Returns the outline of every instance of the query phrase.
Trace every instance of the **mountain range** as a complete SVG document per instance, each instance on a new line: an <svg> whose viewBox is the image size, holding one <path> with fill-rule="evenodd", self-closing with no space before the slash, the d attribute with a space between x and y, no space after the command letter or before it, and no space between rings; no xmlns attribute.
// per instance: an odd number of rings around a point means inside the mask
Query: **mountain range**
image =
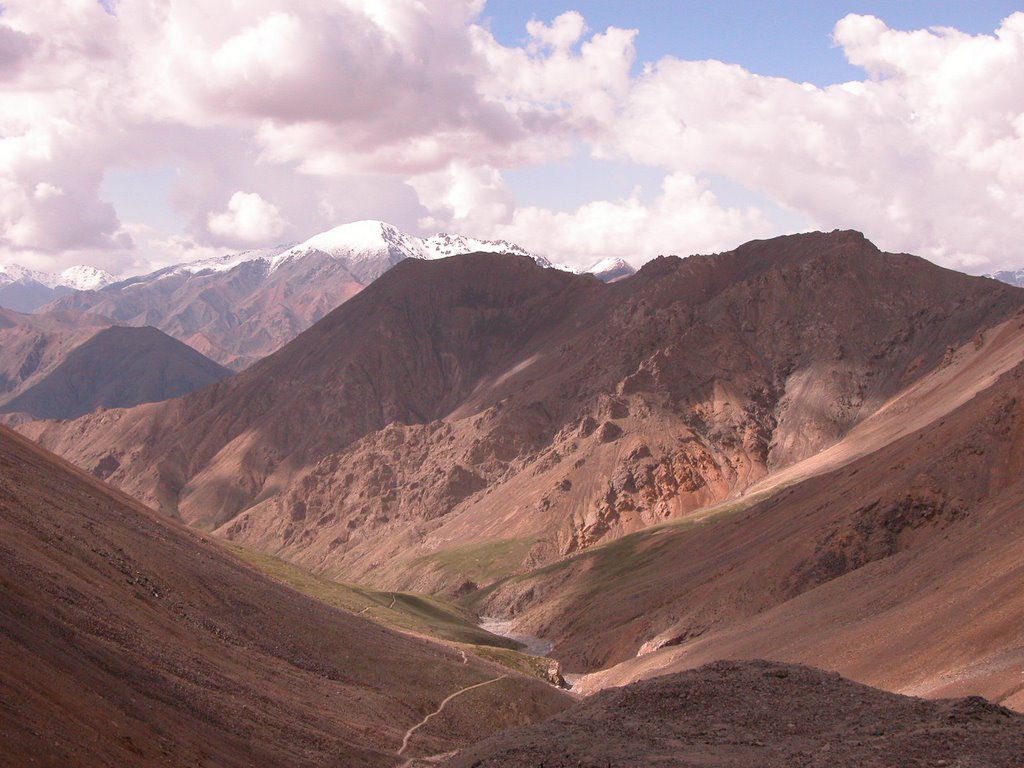
<svg viewBox="0 0 1024 768"><path fill-rule="evenodd" d="M64 270L58 273L51 273L28 269L15 265L0 265L0 306L20 312L31 312L61 296L77 291L99 289L116 280L110 274L97 268L79 265Z"/></svg>
<svg viewBox="0 0 1024 768"><path fill-rule="evenodd" d="M362 221L343 225L315 236L298 245L237 253L173 266L140 276L120 280L90 268L76 267L57 275L30 272L19 267L0 268L0 305L24 311L40 309L59 312L86 312L108 318L112 324L156 327L227 367L239 371L283 345L400 261L408 258L435 259L468 252L505 252L529 256L521 247L504 241L490 241L442 233L424 239L409 235L382 221ZM621 259L598 260L588 271L607 281L619 279L636 271ZM538 264L550 268L557 266L541 256L532 256Z"/></svg>
<svg viewBox="0 0 1024 768"><path fill-rule="evenodd" d="M975 623L991 642L946 643L934 666L916 662L911 650L880 666L870 642L853 654L845 636L812 631L797 620L799 605L820 604L805 621L818 621L838 589L864 595L901 593L907 573L934 574L957 550L966 563L997 550L984 544L1009 522L997 512L1016 494L1013 421L995 436L970 427L1012 413L1017 367L1024 358L1023 291L996 281L949 272L913 256L882 253L858 233L837 231L755 241L725 254L651 261L633 277L612 284L541 267L525 255L473 254L432 261L406 259L286 346L242 373L182 399L23 429L50 447L166 514L250 548L273 553L328 576L455 596L480 613L512 617L521 630L548 638L570 671L593 672L622 664L626 678L697 658L712 660L729 644L706 639L775 637L778 643L737 645L743 655L783 655L785 661L815 661L896 690L943 691L954 668L963 684L1013 701L1014 635L993 630L999 612L980 613ZM1012 575L1022 555L1011 537L999 565L973 581L947 570L950 587L970 595ZM864 606L857 621L845 612L839 625L892 642L894 628ZM910 628L924 598L911 590L885 615ZM778 633L739 631L776 615ZM974 455L970 484L951 487ZM877 562L899 575L882 579ZM585 677L583 690L605 684Z"/></svg>
<svg viewBox="0 0 1024 768"><path fill-rule="evenodd" d="M1024 287L1024 269L1007 271L1000 271L988 276L1006 283L1020 287Z"/></svg>
<svg viewBox="0 0 1024 768"><path fill-rule="evenodd" d="M754 241L722 254L654 259L633 275L608 280L551 268L522 252L478 252L433 259L403 257L291 341L236 374L179 398L60 421L22 423L18 429L81 467L72 483L41 450L0 431L0 449L46 471L0 487L0 494L38 488L43 476L125 501L134 511L99 527L109 537L143 514L146 526L165 526L139 540L222 542L213 570L165 571L159 584L194 583L270 601L264 613L244 601L225 636L254 649L246 616L283 641L270 655L283 659L303 642L273 623L281 610L289 627L309 619L280 607L254 571L243 588L223 574L230 554L350 613L329 622L369 618L450 642L493 643L465 617L480 617L561 662L561 672L502 650L456 647L468 666L486 658L569 678L584 701L570 709L561 694L545 698L524 682L508 697L525 728L483 740L456 727L415 748L431 764L474 765L645 764L673 756L737 766L800 762L855 765L884 752L899 763L1015 766L1020 730L1010 708L1024 711L1024 596L1024 289L947 270L911 255L882 252L856 231L833 231ZM481 669L477 679L410 693L423 720L406 726L404 743L354 739L373 761L416 764L404 747L454 697L507 679ZM332 248L329 241L246 258L273 273ZM924 705L796 665L813 665L892 692L925 697L986 696ZM213 648L203 669L249 691ZM77 537L93 552L108 550L91 518ZM42 602L54 627L67 620L57 589ZM61 541L78 524L63 520L38 540ZM364 629L352 628L345 640L361 660ZM58 508L52 486L39 490L39 509ZM183 543L165 566L200 558ZM132 564L154 558L133 538ZM201 616L224 609L222 597L201 604ZM300 715L309 726L334 735L333 725ZM366 650L370 688L380 657ZM373 257L346 261L372 275ZM284 715L264 711L272 733ZM13 533L14 551L34 551ZM270 737L261 749L295 741ZM25 654L31 631L14 642ZM322 690L316 676L298 682ZM116 627L137 619L118 613Z"/></svg>
<svg viewBox="0 0 1024 768"><path fill-rule="evenodd" d="M62 297L47 307L55 311L84 311L104 316L121 325L152 325L234 370L242 370L284 344L404 259L435 259L468 252L499 252L528 255L521 247L502 241L489 241L442 233L425 239L409 235L384 222L362 221L340 226L295 246L245 252L178 265ZM594 266L608 272L608 279L619 278L631 269L625 262L614 261ZM555 266L541 256L532 257L539 265L550 268Z"/></svg>

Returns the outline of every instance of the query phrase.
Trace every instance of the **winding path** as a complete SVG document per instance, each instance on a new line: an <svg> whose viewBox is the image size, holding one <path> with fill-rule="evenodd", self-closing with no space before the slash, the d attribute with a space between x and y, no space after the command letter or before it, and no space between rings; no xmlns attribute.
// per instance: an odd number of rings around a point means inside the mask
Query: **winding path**
<svg viewBox="0 0 1024 768"><path fill-rule="evenodd" d="M435 711L431 712L418 723L410 728L403 737L402 745L397 754L400 758L407 748L410 740L413 734L422 727L432 718L442 712L449 702L461 695L467 692L499 681L509 676L505 674L489 680L463 688L450 695L443 700ZM411 765L412 761L410 758L402 767Z"/></svg>

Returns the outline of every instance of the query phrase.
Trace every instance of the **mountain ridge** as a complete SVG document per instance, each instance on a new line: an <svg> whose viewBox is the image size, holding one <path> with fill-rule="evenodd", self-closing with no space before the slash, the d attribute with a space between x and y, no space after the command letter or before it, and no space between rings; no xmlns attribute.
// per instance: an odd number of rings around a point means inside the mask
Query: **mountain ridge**
<svg viewBox="0 0 1024 768"><path fill-rule="evenodd" d="M81 291L56 299L47 309L86 311L102 315L121 325L152 325L233 370L241 370L274 351L394 266L407 258L432 259L463 252L507 252L528 255L521 247L502 241L491 241L441 233L424 239L406 234L384 222L369 220L342 225L295 245L240 252L166 267L149 274L120 280L93 291ZM553 266L544 257L530 256L543 266Z"/></svg>
<svg viewBox="0 0 1024 768"><path fill-rule="evenodd" d="M408 259L286 347L229 381L157 409L108 412L68 428L36 427L41 439L88 466L116 467L110 478L173 515L336 574L381 579L387 585L440 591L459 587L427 562L416 569L371 544L374 530L389 531L400 551L427 554L446 537L494 536L491 488L526 507L506 535L523 540L523 561L542 562L734 495L759 479L832 444L896 393L941 362L949 343L963 343L1019 306L1024 296L1013 288L947 271L914 256L883 254L858 233L836 232L755 241L724 255L655 259L628 280L610 284L540 268L525 257L478 254L425 263ZM841 275L850 287L844 296L827 291ZM703 345L717 350L714 359L698 354ZM77 448L60 432L72 428ZM80 440L94 431L111 437ZM190 424L188 436L173 424ZM619 455L628 444L637 455ZM388 573L373 564L391 562Z"/></svg>

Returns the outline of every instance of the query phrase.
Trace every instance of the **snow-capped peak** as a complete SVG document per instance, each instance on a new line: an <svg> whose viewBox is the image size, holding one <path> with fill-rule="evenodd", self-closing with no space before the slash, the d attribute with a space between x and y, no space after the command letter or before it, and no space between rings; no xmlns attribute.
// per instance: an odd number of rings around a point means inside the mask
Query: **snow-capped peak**
<svg viewBox="0 0 1024 768"><path fill-rule="evenodd" d="M108 272L94 267L83 265L76 265L61 271L58 276L61 282L58 284L77 290L97 290L115 281L114 277Z"/></svg>
<svg viewBox="0 0 1024 768"><path fill-rule="evenodd" d="M20 281L26 281L31 280L45 284L42 280L47 277L47 273L29 269L16 265L4 265L0 264L0 284L8 284Z"/></svg>
<svg viewBox="0 0 1024 768"><path fill-rule="evenodd" d="M385 258L393 264L406 258L436 259L459 254L478 252L509 253L530 256L541 266L552 267L552 263L543 257L533 255L517 245L501 240L485 240L445 233L440 233L423 239L404 233L392 225L377 220L365 220L342 225L312 237L302 243L283 252L273 260L272 269L290 260L315 251L355 263Z"/></svg>
<svg viewBox="0 0 1024 768"><path fill-rule="evenodd" d="M542 266L551 267L551 262L543 257L530 254L524 249L517 245L504 240L485 240L444 233L439 233L421 241L428 253L424 258L442 258L453 255L478 252L497 253L511 253L519 255L529 256Z"/></svg>
<svg viewBox="0 0 1024 768"><path fill-rule="evenodd" d="M591 274L606 282L612 282L635 274L636 269L620 258L608 257L597 262L592 265L583 272Z"/></svg>
<svg viewBox="0 0 1024 768"><path fill-rule="evenodd" d="M31 281L52 289L62 287L74 290L93 290L114 282L115 278L105 271L92 267L81 265L70 267L58 273L53 273L25 268L18 265L0 265L0 284L4 285L19 282L27 283Z"/></svg>
<svg viewBox="0 0 1024 768"><path fill-rule="evenodd" d="M281 262L311 251L318 251L339 258L362 260L375 257L389 253L396 257L424 258L423 245L419 238L405 234L392 225L377 220L363 220L342 225L314 236L280 254L277 261Z"/></svg>
<svg viewBox="0 0 1024 768"><path fill-rule="evenodd" d="M1006 270L986 275L988 277L996 279L1002 282L1021 287L1024 287L1024 268L1016 270Z"/></svg>

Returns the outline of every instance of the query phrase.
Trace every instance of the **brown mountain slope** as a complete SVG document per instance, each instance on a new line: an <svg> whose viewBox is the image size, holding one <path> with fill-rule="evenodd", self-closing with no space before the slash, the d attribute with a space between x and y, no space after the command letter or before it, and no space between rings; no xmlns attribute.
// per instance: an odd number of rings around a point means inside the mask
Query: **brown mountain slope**
<svg viewBox="0 0 1024 768"><path fill-rule="evenodd" d="M1024 301L1024 292L993 281L966 277L910 256L881 253L858 233L836 231L758 241L721 255L652 261L634 277L612 285L539 268L526 258L474 255L433 262L404 262L279 352L232 380L172 404L101 415L33 432L47 445L183 519L329 572L388 584L452 591L468 579L480 583L740 494L754 482L827 448L899 392L941 364L947 350L1002 320Z"/></svg>
<svg viewBox="0 0 1024 768"><path fill-rule="evenodd" d="M385 630L361 617L337 611L263 578L210 543L145 508L0 427L0 737L0 762L6 765L101 766L399 765L410 755L445 751L502 726L532 721L564 707L565 697L545 684L461 656L454 650ZM414 730L401 757L404 736L451 693L484 683L449 703L444 715Z"/></svg>
<svg viewBox="0 0 1024 768"><path fill-rule="evenodd" d="M467 578L480 585L499 571L542 562L740 494L753 483L829 446L891 397L941 363L950 344L969 339L1022 301L1023 293L940 269L913 257L881 254L855 232L792 237L750 244L731 254L651 263L635 278L596 296L594 318L562 337L559 346L528 357L482 387L444 420L424 426L397 426L373 433L320 463L287 491L262 501L222 528L223 533L333 572L421 589L456 589Z"/></svg>
<svg viewBox="0 0 1024 768"><path fill-rule="evenodd" d="M72 350L111 324L106 318L78 312L56 312L31 315L0 308L0 405L7 402L42 379L62 362Z"/></svg>
<svg viewBox="0 0 1024 768"><path fill-rule="evenodd" d="M876 690L818 670L763 662L721 662L692 671L666 676L595 695L549 721L503 732L468 748L444 764L453 768L569 768L613 765L621 768L657 765L750 768L805 766L820 768L900 768L955 765L964 768L1019 768L1024 750L1024 717L976 698L927 702Z"/></svg>
<svg viewBox="0 0 1024 768"><path fill-rule="evenodd" d="M279 352L242 373L203 392L166 404L104 414L47 431L45 441L90 470L102 462L120 466L109 478L133 494L193 523L210 526L228 520L258 497L286 484L297 470L394 421L418 423L440 418L459 405L484 377L511 365L528 345L542 347L554 324L603 286L599 281L540 268L529 257L481 255L429 262L405 261Z"/></svg>
<svg viewBox="0 0 1024 768"><path fill-rule="evenodd" d="M119 407L124 408L144 403L161 401L188 393L230 376L231 372L182 343L153 328L115 327L100 331L67 354L61 363L40 380L0 407L0 412L24 412L36 418L69 419L103 408Z"/></svg>
<svg viewBox="0 0 1024 768"><path fill-rule="evenodd" d="M326 254L311 254L300 262L286 263L269 275L267 262L253 259L230 270L191 271L173 268L139 278L132 278L95 291L81 291L59 298L51 305L52 309L85 311L109 317L121 325L154 326L233 370L241 370L275 350L363 288L368 280L352 274L347 265Z"/></svg>
<svg viewBox="0 0 1024 768"><path fill-rule="evenodd" d="M813 664L892 690L928 695L979 693L1018 709L1024 707L1024 682L1019 675L1024 658L1024 515L1024 363L1024 314L1002 330L1000 353L1014 349L1018 363L965 403L869 454L835 461L836 469L706 514L692 523L652 529L530 574L513 578L480 596L485 613L517 613L520 628L555 640L554 654L573 668L595 669L620 661L615 668L583 679L583 691L685 668L721 658L763 657ZM964 360L965 370L998 371L999 356L981 354ZM906 405L926 411L930 394ZM865 431L884 427L868 420Z"/></svg>

